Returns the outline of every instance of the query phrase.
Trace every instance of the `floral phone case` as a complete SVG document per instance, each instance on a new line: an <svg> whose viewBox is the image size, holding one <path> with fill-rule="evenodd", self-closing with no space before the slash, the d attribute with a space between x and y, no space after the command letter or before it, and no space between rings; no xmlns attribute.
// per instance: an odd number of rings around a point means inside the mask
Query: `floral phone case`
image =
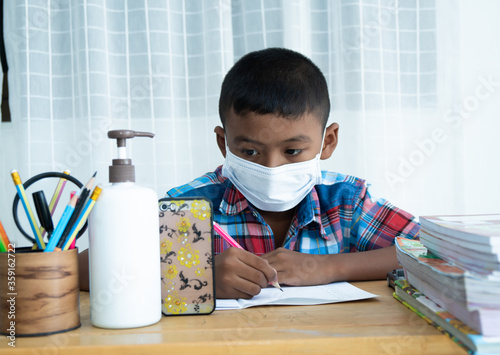
<svg viewBox="0 0 500 355"><path fill-rule="evenodd" d="M176 315L210 314L215 308L215 290L213 264L212 211L211 201L203 197L190 197L185 199L174 198L163 198L159 200L159 216L162 294L162 313L167 316Z"/></svg>

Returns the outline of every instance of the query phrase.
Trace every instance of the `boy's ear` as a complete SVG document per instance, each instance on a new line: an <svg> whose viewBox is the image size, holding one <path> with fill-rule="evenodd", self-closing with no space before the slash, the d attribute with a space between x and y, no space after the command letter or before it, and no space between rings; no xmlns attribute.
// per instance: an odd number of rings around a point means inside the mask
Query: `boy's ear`
<svg viewBox="0 0 500 355"><path fill-rule="evenodd" d="M217 144L224 158L226 157L226 150L225 137L225 133L224 129L220 126L216 126L214 130L214 131L216 134L216 138Z"/></svg>
<svg viewBox="0 0 500 355"><path fill-rule="evenodd" d="M330 158L337 145L338 141L338 135L339 127L338 123L333 123L325 129L325 136L321 154L320 159L324 160Z"/></svg>

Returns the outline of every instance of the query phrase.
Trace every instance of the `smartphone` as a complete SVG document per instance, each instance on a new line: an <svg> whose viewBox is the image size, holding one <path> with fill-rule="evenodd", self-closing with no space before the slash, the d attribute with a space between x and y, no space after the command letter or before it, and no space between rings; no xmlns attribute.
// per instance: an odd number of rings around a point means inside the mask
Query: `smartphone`
<svg viewBox="0 0 500 355"><path fill-rule="evenodd" d="M213 218L211 201L203 197L191 197L187 198L165 198L159 199L159 218L161 273L162 299L162 313L167 316L178 315L211 314L215 308L215 283L213 263Z"/></svg>

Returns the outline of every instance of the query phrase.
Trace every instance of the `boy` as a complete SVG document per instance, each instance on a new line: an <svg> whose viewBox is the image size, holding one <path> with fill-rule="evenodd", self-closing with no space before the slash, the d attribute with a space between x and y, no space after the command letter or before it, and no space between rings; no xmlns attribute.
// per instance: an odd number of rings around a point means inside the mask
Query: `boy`
<svg viewBox="0 0 500 355"><path fill-rule="evenodd" d="M212 200L215 220L246 250L232 248L218 235L214 236L215 257L216 293L218 298L250 298L277 278L282 285L316 285L345 280L349 281L385 278L387 272L398 267L394 244L395 236L418 237L419 226L411 215L393 206L384 200L372 201L363 180L331 172L320 172L319 159L329 159L337 145L339 127L337 123L326 126L330 109L327 85L323 74L309 59L288 49L271 48L246 54L230 70L223 81L218 111L223 125L215 128L217 143L225 159L224 165L190 183L168 191L167 196L175 197L204 196Z"/></svg>

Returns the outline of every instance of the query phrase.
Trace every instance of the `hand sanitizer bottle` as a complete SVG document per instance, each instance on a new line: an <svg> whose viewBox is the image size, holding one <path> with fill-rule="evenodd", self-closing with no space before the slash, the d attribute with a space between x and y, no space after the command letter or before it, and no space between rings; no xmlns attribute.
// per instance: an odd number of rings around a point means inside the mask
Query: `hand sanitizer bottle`
<svg viewBox="0 0 500 355"><path fill-rule="evenodd" d="M154 137L152 133L123 130L108 131L108 138L117 139L118 151L118 159L114 159L109 169L109 185L104 187L99 199L91 214L89 222L89 263L91 322L94 326L104 328L130 328L151 325L161 320L161 289L159 235L158 197L153 190L136 185L134 167L126 152L126 140L136 137Z"/></svg>

